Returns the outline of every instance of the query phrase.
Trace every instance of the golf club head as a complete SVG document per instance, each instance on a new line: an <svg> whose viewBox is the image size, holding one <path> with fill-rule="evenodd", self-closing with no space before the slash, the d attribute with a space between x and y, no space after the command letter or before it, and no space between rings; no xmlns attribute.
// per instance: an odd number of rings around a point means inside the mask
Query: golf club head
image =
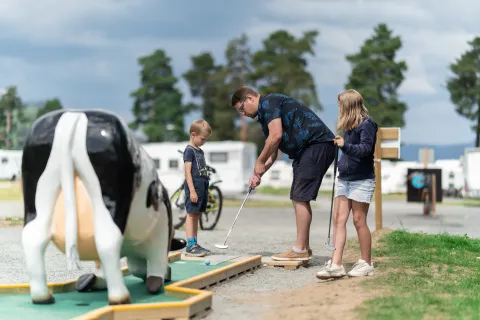
<svg viewBox="0 0 480 320"><path fill-rule="evenodd" d="M228 247L228 245L215 244L215 247L221 249L227 249Z"/></svg>
<svg viewBox="0 0 480 320"><path fill-rule="evenodd" d="M331 251L335 251L336 249L334 246L330 245L330 239L327 239L329 240L325 243L325 248L326 246L327 250Z"/></svg>

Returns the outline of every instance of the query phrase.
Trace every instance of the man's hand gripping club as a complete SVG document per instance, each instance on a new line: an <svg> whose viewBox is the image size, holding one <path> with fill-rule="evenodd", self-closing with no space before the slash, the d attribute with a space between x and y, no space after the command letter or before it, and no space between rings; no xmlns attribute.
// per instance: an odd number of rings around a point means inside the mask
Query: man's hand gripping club
<svg viewBox="0 0 480 320"><path fill-rule="evenodd" d="M280 118L276 118L269 123L269 135L265 143L265 145L255 164L254 168L254 172L252 176L249 181L249 185L254 189L261 183L261 178L266 171L268 171L275 161L277 157L278 151L278 147L281 141L282 137L282 124Z"/></svg>

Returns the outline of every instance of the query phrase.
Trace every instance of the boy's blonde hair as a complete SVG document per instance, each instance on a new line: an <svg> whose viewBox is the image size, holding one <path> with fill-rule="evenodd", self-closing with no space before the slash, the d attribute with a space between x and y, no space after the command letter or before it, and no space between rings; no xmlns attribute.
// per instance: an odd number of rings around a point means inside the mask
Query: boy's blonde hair
<svg viewBox="0 0 480 320"><path fill-rule="evenodd" d="M337 129L342 131L351 130L359 126L364 119L368 117L368 111L364 104L364 100L360 93L353 89L350 89L338 95L339 113L339 119L337 125Z"/></svg>
<svg viewBox="0 0 480 320"><path fill-rule="evenodd" d="M212 135L211 134L211 128L207 121L200 119L202 120L197 120L193 121L190 127L190 134L193 133L200 134L204 134L208 136Z"/></svg>

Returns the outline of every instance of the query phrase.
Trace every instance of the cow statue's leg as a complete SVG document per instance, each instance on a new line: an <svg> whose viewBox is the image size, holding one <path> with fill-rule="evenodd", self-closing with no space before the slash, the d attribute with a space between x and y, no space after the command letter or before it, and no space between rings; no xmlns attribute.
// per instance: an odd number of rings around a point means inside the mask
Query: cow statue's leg
<svg viewBox="0 0 480 320"><path fill-rule="evenodd" d="M70 144L72 133L77 120L77 114L64 115L60 120L51 119L51 125L58 121L54 132L43 134L40 138L32 132L24 149L24 160L22 166L25 181L24 192L26 215L25 225L22 232L22 245L24 250L27 270L30 277L30 291L32 302L36 304L43 304L54 303L54 298L47 285L44 256L46 247L52 237L51 225L53 216L53 208L57 198L60 185L69 181L69 177L63 170L71 169ZM66 199L70 200L73 195L73 188L64 188ZM51 148L46 159L45 155L51 142ZM57 119L62 113L57 113ZM75 207L74 203L69 206ZM36 158L35 153L39 153Z"/></svg>
<svg viewBox="0 0 480 320"><path fill-rule="evenodd" d="M95 273L89 273L81 275L76 282L75 287L77 291L82 292L94 291L107 290L107 285L105 279L104 273L100 261L95 261L96 266Z"/></svg>
<svg viewBox="0 0 480 320"><path fill-rule="evenodd" d="M161 223L162 227L163 227L161 231L156 233L157 240L154 242L159 244L158 247L156 246L150 248L148 253L147 266L147 275L146 286L149 293L154 294L158 293L163 292L164 281L167 275L168 259L168 250L169 232L167 223Z"/></svg>
<svg viewBox="0 0 480 320"><path fill-rule="evenodd" d="M147 267L147 260L141 258L135 257L131 257L127 256L127 262L129 271L132 275L145 281L147 280L147 276L148 272ZM164 278L165 282L170 282L171 280L171 267L167 265L166 273Z"/></svg>
<svg viewBox="0 0 480 320"><path fill-rule="evenodd" d="M145 281L147 277L147 262L145 259L137 257L131 256L127 256L127 263L129 271L132 275Z"/></svg>
<svg viewBox="0 0 480 320"><path fill-rule="evenodd" d="M84 183L91 200L94 213L94 228L96 248L101 262L108 288L108 298L110 304L119 304L130 303L130 295L124 281L120 261L120 253L123 240L123 236L120 230L112 219L109 211L106 207L102 197L102 193L100 184L88 155L86 143L87 135L87 117L83 114L79 120L79 125L75 136L74 151L74 158L75 166Z"/></svg>
<svg viewBox="0 0 480 320"><path fill-rule="evenodd" d="M152 294L157 294L163 291L164 282L171 277L170 267L168 265L168 252L173 240L174 232L171 223L171 213L168 200L168 195L164 187L160 183L152 184L151 183L147 197L151 200L146 202L148 207L151 204L155 211L160 211L161 214L158 215L157 225L152 242L157 245L148 248L147 254L147 278L146 283L147 291Z"/></svg>
<svg viewBox="0 0 480 320"><path fill-rule="evenodd" d="M52 236L50 227L52 218L51 214L57 196L57 192L60 185L59 170L61 158L57 157L50 157L43 173L38 181L35 198L36 218L26 224L22 232L22 245L25 253L26 265L27 271L30 277L30 292L33 304L47 304L54 303L54 298L47 285L44 254L47 246ZM27 198L28 194L23 195Z"/></svg>

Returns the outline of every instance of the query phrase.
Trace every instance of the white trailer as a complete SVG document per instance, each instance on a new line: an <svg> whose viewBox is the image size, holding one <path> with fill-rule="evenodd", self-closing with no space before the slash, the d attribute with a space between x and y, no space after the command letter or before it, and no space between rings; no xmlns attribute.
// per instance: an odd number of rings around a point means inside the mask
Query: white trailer
<svg viewBox="0 0 480 320"><path fill-rule="evenodd" d="M461 160L457 159L444 159L435 161L435 165L442 169L442 189L445 197L457 197L461 195L461 191L464 187L465 181L463 169Z"/></svg>
<svg viewBox="0 0 480 320"><path fill-rule="evenodd" d="M257 158L256 154L257 150L255 143L235 141L207 141L202 148L204 152L207 165L211 166L217 171L216 178L222 180L219 187L224 195L237 195L245 192L248 188L248 182L253 172L254 165ZM157 166L157 170L161 179L171 196L176 189L181 186L185 178L184 172L183 155L178 152L178 150L184 151L185 147L188 145L188 141L181 142L146 143L142 145L154 160Z"/></svg>
<svg viewBox="0 0 480 320"><path fill-rule="evenodd" d="M465 185L464 194L466 198L480 198L480 148L465 148L465 154L463 160L463 167L464 171Z"/></svg>
<svg viewBox="0 0 480 320"><path fill-rule="evenodd" d="M20 179L21 174L22 150L0 150L0 180L8 180L12 181Z"/></svg>
<svg viewBox="0 0 480 320"><path fill-rule="evenodd" d="M292 161L288 160L276 160L270 169L266 172L262 178L261 184L259 188L265 187L278 188L291 188L292 183L293 179L293 174ZM328 169L323 178L320 188L321 191L331 191L333 186L333 181L334 167L333 163ZM338 169L337 171L337 177L338 175Z"/></svg>

